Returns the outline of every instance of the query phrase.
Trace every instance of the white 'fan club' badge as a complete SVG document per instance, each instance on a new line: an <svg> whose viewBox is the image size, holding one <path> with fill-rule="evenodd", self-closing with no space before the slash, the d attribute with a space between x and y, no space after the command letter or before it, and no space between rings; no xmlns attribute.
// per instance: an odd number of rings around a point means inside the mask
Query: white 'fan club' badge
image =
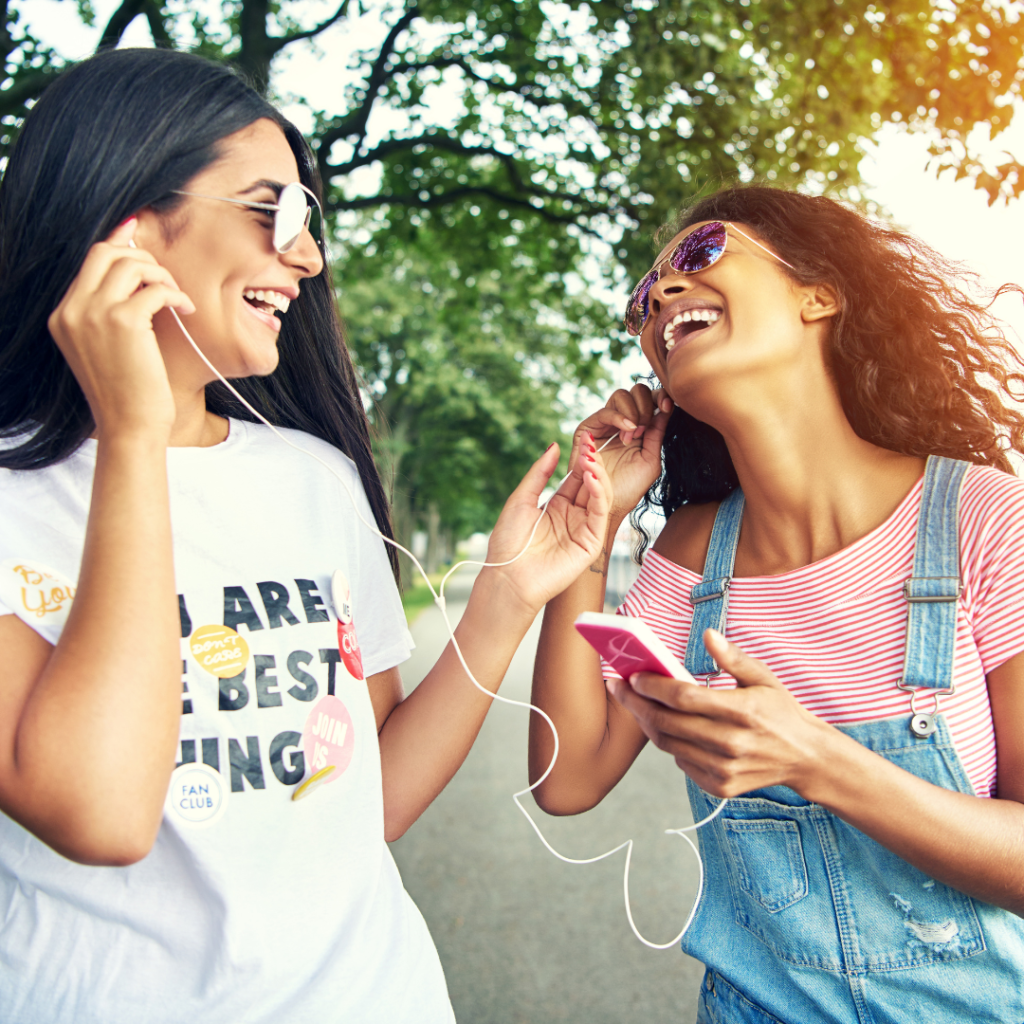
<svg viewBox="0 0 1024 1024"><path fill-rule="evenodd" d="M229 792L226 779L217 771L204 763L186 763L181 765L172 773L170 786L165 803L165 810L169 817L180 825L193 828L202 828L213 824L222 816L226 808Z"/></svg>

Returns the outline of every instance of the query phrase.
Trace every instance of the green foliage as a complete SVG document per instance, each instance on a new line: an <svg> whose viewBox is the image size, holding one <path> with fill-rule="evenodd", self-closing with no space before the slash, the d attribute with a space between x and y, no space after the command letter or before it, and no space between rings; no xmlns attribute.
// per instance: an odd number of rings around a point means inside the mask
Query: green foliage
<svg viewBox="0 0 1024 1024"><path fill-rule="evenodd" d="M602 378L599 357L585 341L598 333L605 311L585 294L569 295L549 238L496 211L475 207L432 217L429 226L398 225L402 230L368 232L371 241L351 245L338 263L339 293L350 345L376 405L372 411L380 431L379 456L395 472L399 519L407 507L414 521L433 502L445 524L459 535L490 527L495 513L525 470L553 440L561 440L561 424L569 412L559 395L561 380L595 387Z"/></svg>
<svg viewBox="0 0 1024 1024"><path fill-rule="evenodd" d="M625 286L648 269L653 233L694 195L725 182L757 178L838 191L855 184L862 141L887 121L935 132L934 168L954 167L996 201L1024 192L1024 168L1011 154L1000 168L986 168L965 146L974 124L1005 131L1024 84L1024 26L1018 5L997 0L488 0L330 0L236 0L198 5L179 0L123 0L102 29L99 46L114 46L135 18L144 18L158 45L186 47L238 66L260 88L275 94L274 61L284 52L312 61L330 38L332 59L318 66L337 83L329 109L305 98L315 148L343 256L337 277L351 338L382 428L381 453L396 473L396 501L404 536L432 509L460 533L486 525L525 466L558 434L573 398L563 385L594 386L600 381L599 351L618 359L631 343L592 285ZM26 33L10 0L0 0L0 45L7 76L0 86L0 156L7 152L27 107L62 65L62 58ZM63 1L88 25L94 16L90 0ZM589 259L588 286L575 274Z"/></svg>

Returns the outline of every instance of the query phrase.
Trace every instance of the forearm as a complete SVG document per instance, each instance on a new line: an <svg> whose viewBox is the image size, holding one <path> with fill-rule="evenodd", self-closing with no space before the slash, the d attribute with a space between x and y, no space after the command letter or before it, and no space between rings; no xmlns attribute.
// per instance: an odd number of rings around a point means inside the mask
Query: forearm
<svg viewBox="0 0 1024 1024"><path fill-rule="evenodd" d="M383 726L379 736L384 795L385 837L389 842L401 836L437 796L462 765L494 700L473 686L450 642L433 668L411 694L394 707ZM490 693L496 692L518 647L534 619L536 613L510 594L499 573L486 569L478 576L467 606L455 634L466 661L478 682Z"/></svg>
<svg viewBox="0 0 1024 1024"><path fill-rule="evenodd" d="M132 860L144 854L155 837L174 760L180 717L180 634L174 578L165 443L142 436L100 442L77 593L63 635L26 699L13 740L6 797L19 821L67 855L84 861Z"/></svg>
<svg viewBox="0 0 1024 1024"><path fill-rule="evenodd" d="M838 731L829 729L831 736L824 743L816 767L804 783L798 783L801 795L823 806L933 878L967 894L1024 916L1024 805L1010 799L983 799L935 786L884 759Z"/></svg>
<svg viewBox="0 0 1024 1024"><path fill-rule="evenodd" d="M545 608L533 679L533 702L550 715L559 733L559 757L550 775L534 793L540 804L548 813L563 814L578 813L596 805L621 778L643 745L644 738L633 718L609 700L603 681L599 654L578 634L573 625L580 612L603 610L611 545L618 523L613 521L600 558L562 593L550 600ZM549 766L554 748L554 739L549 725L536 714L530 720L529 769L531 782L539 778Z"/></svg>

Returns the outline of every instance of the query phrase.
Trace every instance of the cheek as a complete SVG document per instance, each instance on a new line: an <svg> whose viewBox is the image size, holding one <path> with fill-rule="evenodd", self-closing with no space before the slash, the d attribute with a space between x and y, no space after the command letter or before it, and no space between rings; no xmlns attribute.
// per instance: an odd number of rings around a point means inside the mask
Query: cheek
<svg viewBox="0 0 1024 1024"><path fill-rule="evenodd" d="M653 331L645 331L639 340L642 353L649 365L655 368L660 364L662 356L653 339Z"/></svg>

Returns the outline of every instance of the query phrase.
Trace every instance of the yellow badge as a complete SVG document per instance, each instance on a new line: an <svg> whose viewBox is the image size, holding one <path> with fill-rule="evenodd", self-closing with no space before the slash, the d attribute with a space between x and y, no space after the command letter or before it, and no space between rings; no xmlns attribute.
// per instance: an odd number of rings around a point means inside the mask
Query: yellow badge
<svg viewBox="0 0 1024 1024"><path fill-rule="evenodd" d="M244 669L249 658L249 648L247 642L232 628L221 625L206 625L198 627L192 634L189 643L192 655L197 664L211 674L220 678L229 678L239 675Z"/></svg>
<svg viewBox="0 0 1024 1024"><path fill-rule="evenodd" d="M32 561L13 559L0 564L0 600L25 622L37 629L44 625L62 629L67 619L76 590L76 585L57 571Z"/></svg>

